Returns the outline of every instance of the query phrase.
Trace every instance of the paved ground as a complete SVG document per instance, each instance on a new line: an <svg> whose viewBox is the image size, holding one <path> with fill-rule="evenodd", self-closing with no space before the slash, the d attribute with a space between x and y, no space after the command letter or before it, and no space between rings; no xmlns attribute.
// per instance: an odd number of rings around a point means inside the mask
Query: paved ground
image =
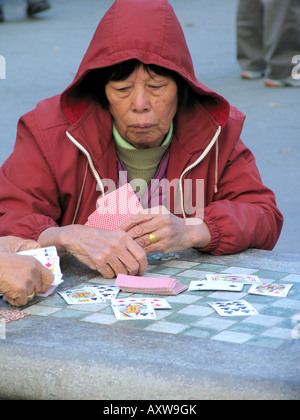
<svg viewBox="0 0 300 420"><path fill-rule="evenodd" d="M300 204L300 171L298 165L300 157L299 89L279 89L265 88L261 81L249 82L242 81L239 77L239 68L235 58L235 17L237 0L170 0L183 26L199 80L220 93L247 115L243 139L254 153L264 182L275 191L279 207L285 216L284 230L275 249L286 252L299 252L300 225L298 219ZM5 10L8 22L0 26L0 55L6 58L6 80L0 80L0 165L6 159L13 149L17 121L22 114L33 108L38 101L62 91L72 80L98 23L105 12L113 2L109 0L52 0L53 9L34 19L25 19L25 2L21 0L7 0Z"/></svg>

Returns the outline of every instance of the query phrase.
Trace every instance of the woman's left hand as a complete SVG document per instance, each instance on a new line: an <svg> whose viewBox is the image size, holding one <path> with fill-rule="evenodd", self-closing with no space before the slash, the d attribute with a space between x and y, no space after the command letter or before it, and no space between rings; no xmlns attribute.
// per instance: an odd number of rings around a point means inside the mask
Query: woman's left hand
<svg viewBox="0 0 300 420"><path fill-rule="evenodd" d="M133 215L118 227L129 234L148 254L159 251L165 253L175 252L194 247L199 248L203 248L209 245L211 238L210 232L206 224L200 219L195 218L189 219L183 219L172 214L164 206L160 206L151 209L145 210L137 214Z"/></svg>

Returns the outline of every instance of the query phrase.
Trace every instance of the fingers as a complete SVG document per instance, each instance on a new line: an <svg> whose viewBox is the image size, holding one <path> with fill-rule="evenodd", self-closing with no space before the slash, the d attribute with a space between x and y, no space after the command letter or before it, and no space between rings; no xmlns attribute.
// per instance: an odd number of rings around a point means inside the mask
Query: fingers
<svg viewBox="0 0 300 420"><path fill-rule="evenodd" d="M24 240L22 243L18 244L18 250L13 252L16 252L28 250L40 248L40 246L37 241L31 240Z"/></svg>
<svg viewBox="0 0 300 420"><path fill-rule="evenodd" d="M54 276L52 272L41 264L39 264L39 267L41 279L41 289L38 293L40 292L44 293L48 290L50 286L53 282L54 280Z"/></svg>
<svg viewBox="0 0 300 420"><path fill-rule="evenodd" d="M153 220L156 220L158 216L166 215L170 214L169 210L166 207L162 206L152 208L148 209L144 209L144 210L138 213L131 216L122 223L119 227L119 229L129 233L134 228L138 229L138 226L147 222L149 222Z"/></svg>
<svg viewBox="0 0 300 420"><path fill-rule="evenodd" d="M140 213L130 216L127 220L126 220L120 224L119 229L126 232L130 232L132 229L137 228L140 223L144 223L145 221L150 219L152 218L151 215L147 214L147 215Z"/></svg>
<svg viewBox="0 0 300 420"><path fill-rule="evenodd" d="M106 278L112 278L120 273L133 275L137 274L144 273L147 267L147 257L145 251L125 232L120 230L110 231L83 226L74 226L73 229L69 229L69 235L67 243L67 250L75 256L80 261L91 268L98 271Z"/></svg>
<svg viewBox="0 0 300 420"><path fill-rule="evenodd" d="M128 249L131 254L134 257L131 261L131 265L129 265L129 269L131 266L131 270L129 270L128 274L133 275L137 274L142 275L144 274L146 270L148 265L146 253L145 252L141 246L130 238L128 238Z"/></svg>
<svg viewBox="0 0 300 420"><path fill-rule="evenodd" d="M5 265L2 264L0 272L0 284L5 300L14 306L23 306L32 300L37 293L44 292L49 288L54 279L52 272L41 264L38 260L30 256L26 256L7 254Z"/></svg>
<svg viewBox="0 0 300 420"><path fill-rule="evenodd" d="M106 278L113 278L119 274L140 275L144 274L148 265L146 253L129 235L120 232L117 236L119 240L115 238L110 240L110 247L109 247L95 258L96 269Z"/></svg>
<svg viewBox="0 0 300 420"><path fill-rule="evenodd" d="M36 241L32 240L28 240L13 236L8 236L0 238L0 248L5 252L10 252L15 253L17 252L26 250L39 248L39 244Z"/></svg>
<svg viewBox="0 0 300 420"><path fill-rule="evenodd" d="M5 295L3 296L3 300L9 303L10 305L15 306L17 307L26 305L27 301L27 297L26 299L21 297L19 298L11 298Z"/></svg>

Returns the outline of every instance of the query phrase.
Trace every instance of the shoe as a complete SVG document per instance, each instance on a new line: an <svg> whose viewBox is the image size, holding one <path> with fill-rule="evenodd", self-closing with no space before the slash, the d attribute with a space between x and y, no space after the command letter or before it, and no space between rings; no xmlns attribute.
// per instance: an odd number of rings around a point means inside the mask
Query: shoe
<svg viewBox="0 0 300 420"><path fill-rule="evenodd" d="M0 8L0 23L3 23L4 21L4 12L2 8Z"/></svg>
<svg viewBox="0 0 300 420"><path fill-rule="evenodd" d="M36 14L47 10L51 8L51 4L46 0L42 0L40 1L30 1L28 2L27 11L27 15L30 17Z"/></svg>
<svg viewBox="0 0 300 420"><path fill-rule="evenodd" d="M243 71L241 74L241 78L251 80L259 79L264 77L264 70L260 70L262 71Z"/></svg>
<svg viewBox="0 0 300 420"><path fill-rule="evenodd" d="M288 78L278 79L272 79L266 78L264 82L266 86L271 87L300 87L300 79L295 79L291 77L286 77Z"/></svg>

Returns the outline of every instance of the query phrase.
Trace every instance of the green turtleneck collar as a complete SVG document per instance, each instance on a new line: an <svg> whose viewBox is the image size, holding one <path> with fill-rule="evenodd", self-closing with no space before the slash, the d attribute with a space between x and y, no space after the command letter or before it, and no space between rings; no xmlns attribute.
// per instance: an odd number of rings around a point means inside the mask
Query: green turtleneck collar
<svg viewBox="0 0 300 420"><path fill-rule="evenodd" d="M127 171L129 179L134 187L134 179L141 179L146 181L147 186L155 176L159 165L164 154L171 143L173 131L173 123L172 123L169 131L161 146L147 149L138 149L133 146L123 139L116 129L115 125L113 125L113 134L116 150ZM146 188L144 188L137 192L139 196L143 196Z"/></svg>

